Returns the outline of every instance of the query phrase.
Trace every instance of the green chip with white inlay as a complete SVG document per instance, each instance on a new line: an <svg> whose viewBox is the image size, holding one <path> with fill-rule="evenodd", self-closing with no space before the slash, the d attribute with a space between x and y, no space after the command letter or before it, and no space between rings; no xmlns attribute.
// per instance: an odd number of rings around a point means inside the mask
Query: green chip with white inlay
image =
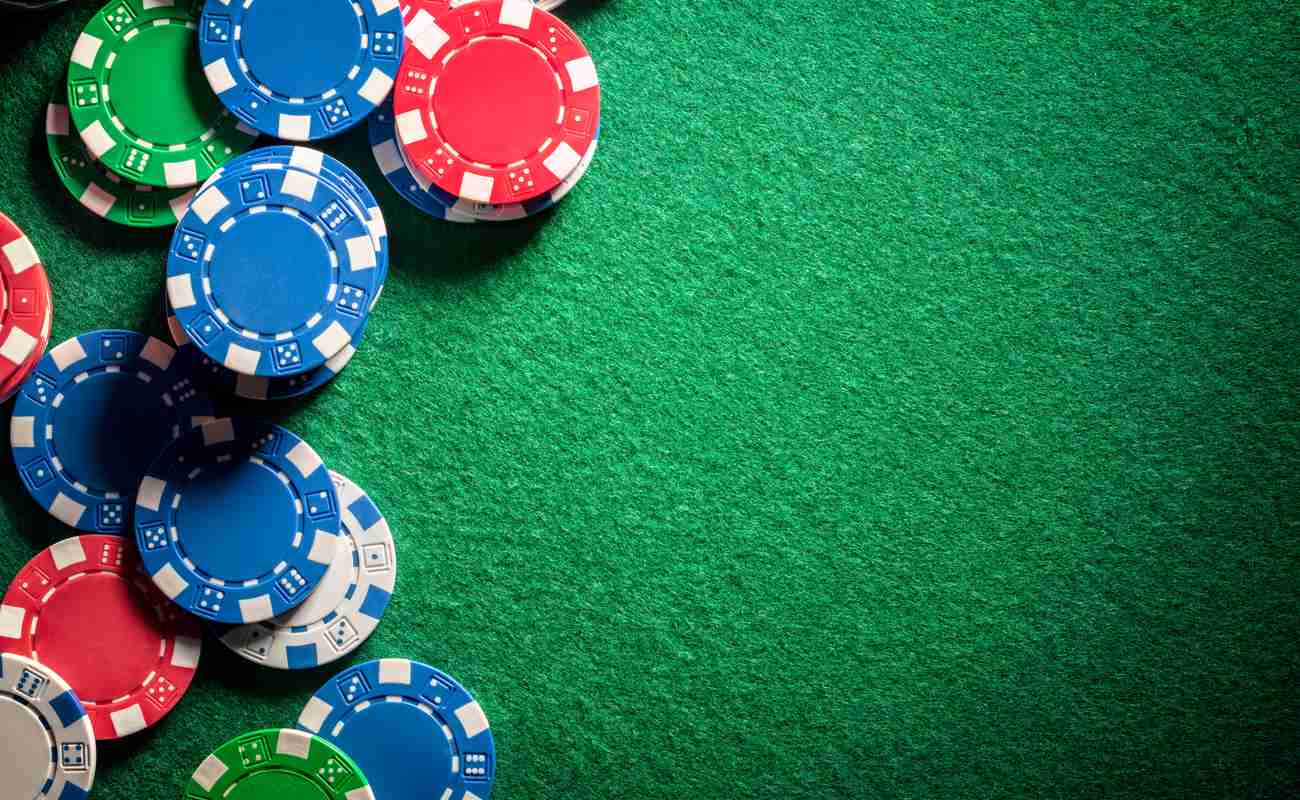
<svg viewBox="0 0 1300 800"><path fill-rule="evenodd" d="M258 135L232 115L210 89L199 62L196 27L201 1L178 0L173 4L147 0L112 0L92 18L75 43L69 64L67 98L69 115L89 153L115 174L136 183L157 187L181 188L200 185L219 166L248 148Z"/></svg>
<svg viewBox="0 0 1300 800"><path fill-rule="evenodd" d="M244 734L222 745L200 765L193 775L186 789L185 800L353 800L376 800L367 780L355 763L336 746L312 734L292 729L265 729Z"/></svg>

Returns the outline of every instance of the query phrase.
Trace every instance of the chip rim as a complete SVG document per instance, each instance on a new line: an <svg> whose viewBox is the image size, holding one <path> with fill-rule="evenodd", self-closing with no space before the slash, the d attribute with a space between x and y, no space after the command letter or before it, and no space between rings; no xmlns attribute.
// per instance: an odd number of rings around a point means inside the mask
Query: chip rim
<svg viewBox="0 0 1300 800"><path fill-rule="evenodd" d="M210 621L239 624L263 621L280 615L302 603L321 580L333 558L341 523L337 493L318 454L304 439L281 426L245 417L227 417L208 422L175 439L154 461L140 485L135 504L135 541L145 570L164 595L190 613ZM189 485L195 470L232 450L241 457L255 457L279 470L299 505L294 533L302 536L280 560L283 567L237 584L211 579L178 547L183 535L174 524L179 492ZM284 569L295 568L304 583L294 598L287 597L275 588ZM331 507L316 517L308 515L306 497L323 493L327 496ZM220 595L218 608L213 612L195 608L202 590ZM273 454L248 445L266 437L277 437L278 446ZM307 476L291 460L294 453L304 454L315 465ZM232 546L238 546L238 539L232 535Z"/></svg>
<svg viewBox="0 0 1300 800"><path fill-rule="evenodd" d="M37 353L37 362L44 353L43 341L48 342L49 328L52 323L52 297L47 274L42 261L32 242L12 219L0 211L0 290L3 306L0 310L0 383L8 384ZM30 300L43 305L45 313L19 317L12 312L18 303L17 292L30 293ZM32 345L17 362L9 357L10 343L20 347L30 338ZM14 255L29 259L27 263L14 264ZM14 336L18 330L23 336Z"/></svg>

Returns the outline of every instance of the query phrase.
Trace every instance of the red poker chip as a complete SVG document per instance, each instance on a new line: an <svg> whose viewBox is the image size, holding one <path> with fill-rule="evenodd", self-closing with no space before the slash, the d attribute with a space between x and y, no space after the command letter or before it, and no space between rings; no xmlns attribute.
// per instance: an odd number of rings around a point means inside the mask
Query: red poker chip
<svg viewBox="0 0 1300 800"><path fill-rule="evenodd" d="M495 204L520 203L555 189L578 165L597 133L600 113L600 86L593 60L580 39L565 23L527 0L480 0L451 8L436 0L425 0L430 16L416 20L416 29L407 31L407 46L394 91L394 116L399 140L412 165L445 192L474 202Z"/></svg>
<svg viewBox="0 0 1300 800"><path fill-rule="evenodd" d="M0 212L0 386L9 386L13 377L20 372L35 353L38 361L42 350L40 346L43 328L48 341L47 312L50 306L50 290L45 270L32 243L9 217Z"/></svg>
<svg viewBox="0 0 1300 800"><path fill-rule="evenodd" d="M197 623L161 594L141 569L133 544L120 536L84 535L63 540L42 551L18 573L0 605L0 652L18 654L42 662L65 678L80 698L99 740L118 739L153 725L173 709L190 685L201 654L201 631Z"/></svg>
<svg viewBox="0 0 1300 800"><path fill-rule="evenodd" d="M0 383L0 403L6 402L16 394L28 377L35 371L48 347L50 333L52 326L53 305L48 302L41 329L42 333L36 347L25 363L18 368L7 381Z"/></svg>

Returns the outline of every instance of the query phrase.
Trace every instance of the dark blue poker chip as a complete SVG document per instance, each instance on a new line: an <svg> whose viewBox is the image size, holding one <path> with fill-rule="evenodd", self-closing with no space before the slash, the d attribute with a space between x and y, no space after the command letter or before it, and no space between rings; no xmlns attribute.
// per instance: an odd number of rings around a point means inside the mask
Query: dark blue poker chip
<svg viewBox="0 0 1300 800"><path fill-rule="evenodd" d="M207 0L198 33L200 59L210 87L235 116L257 130L289 141L309 141L336 135L359 123L391 93L404 50L403 26L399 2L353 2L349 0L321 0L307 5L300 0L262 0L234 3L223 0Z"/></svg>
<svg viewBox="0 0 1300 800"><path fill-rule="evenodd" d="M11 423L12 455L25 487L52 515L73 528L89 532L120 533L128 530L129 510L142 476L163 448L199 424L212 420L213 410L208 394L195 379L195 361L163 341L130 331L106 330L92 332L67 340L47 353L19 390Z"/></svg>
<svg viewBox="0 0 1300 800"><path fill-rule="evenodd" d="M268 378L300 374L319 367L352 343L376 300L383 277L368 216L333 182L297 170L272 169L224 175L219 180L202 188L174 234L168 260L167 294L171 306L190 339L213 360L240 374Z"/></svg>
<svg viewBox="0 0 1300 800"><path fill-rule="evenodd" d="M284 428L254 419L217 419L188 432L170 444L152 464L140 484L135 507L135 536L144 566L156 585L177 604L200 617L227 623L260 622L282 614L302 603L320 583L334 558L341 526L339 501L328 471L316 452L303 440Z"/></svg>
<svg viewBox="0 0 1300 800"><path fill-rule="evenodd" d="M371 782L376 796L388 800L424 800L430 798L490 797L496 769L494 741L486 715L470 693L453 678L427 664L403 659L381 659L350 668L333 677L311 698L298 718L298 727L322 737L349 753Z"/></svg>

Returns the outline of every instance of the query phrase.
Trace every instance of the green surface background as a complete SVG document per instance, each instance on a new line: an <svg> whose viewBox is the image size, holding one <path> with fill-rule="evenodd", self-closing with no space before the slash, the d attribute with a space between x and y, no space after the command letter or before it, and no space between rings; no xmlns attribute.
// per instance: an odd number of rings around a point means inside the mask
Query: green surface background
<svg viewBox="0 0 1300 800"><path fill-rule="evenodd" d="M1293 2L701 2L575 0L562 12L594 51L605 89L602 148L588 178L556 212L520 225L462 227L423 218L387 188L359 130L328 144L376 189L393 228L393 272L359 357L327 391L305 403L269 409L375 497L399 539L400 578L389 616L357 657L408 656L448 669L476 693L495 725L501 800L541 798L1282 798L1300 787L1298 510L1300 14ZM55 341L98 327L155 330L167 234L119 230L85 213L53 178L42 137L42 108L81 26L96 8L88 3L5 25L0 60L0 207L24 225L47 262L56 296ZM155 731L104 748L97 798L177 798L189 773L214 746L245 729L287 724L330 670L290 676L247 666L210 641L197 683L181 707ZM39 512L7 464L0 486L0 575L67 532Z"/></svg>

